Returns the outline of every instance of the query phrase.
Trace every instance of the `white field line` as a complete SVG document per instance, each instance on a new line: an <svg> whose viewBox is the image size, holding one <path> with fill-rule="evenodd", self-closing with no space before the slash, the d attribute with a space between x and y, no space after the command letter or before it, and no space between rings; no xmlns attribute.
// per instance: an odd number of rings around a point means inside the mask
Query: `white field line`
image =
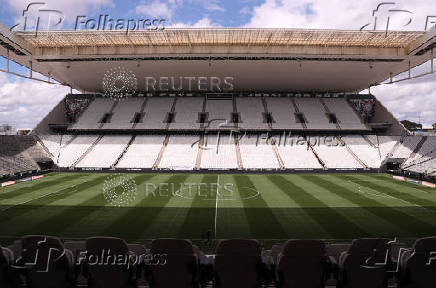
<svg viewBox="0 0 436 288"><path fill-rule="evenodd" d="M218 197L219 181L219 173L217 176L217 181L216 198L215 212L214 227L214 231L215 239L217 239L217 221L218 205Z"/></svg>
<svg viewBox="0 0 436 288"><path fill-rule="evenodd" d="M377 194L366 191L362 191L363 188L367 188L362 186L358 184L353 182L355 184L358 186L358 191L359 193L373 196L377 197L388 198L394 199L409 205L413 206L418 207L427 211L434 213L436 213L436 211L427 208L410 202L396 197L385 193L383 192L377 191ZM382 194L384 195L379 195Z"/></svg>

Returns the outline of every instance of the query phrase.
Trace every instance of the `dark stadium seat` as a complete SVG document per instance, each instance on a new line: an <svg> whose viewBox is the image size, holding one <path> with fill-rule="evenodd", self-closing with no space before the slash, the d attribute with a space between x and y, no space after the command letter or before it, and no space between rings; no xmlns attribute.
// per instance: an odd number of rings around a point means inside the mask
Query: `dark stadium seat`
<svg viewBox="0 0 436 288"><path fill-rule="evenodd" d="M258 241L254 240L236 239L231 240L224 240L220 242L216 250L215 263L215 277L214 282L216 287L235 288L244 287L256 287L261 286L262 265L261 264L261 247Z"/></svg>
<svg viewBox="0 0 436 288"><path fill-rule="evenodd" d="M35 288L39 287L44 288L73 287L75 286L75 278L73 266L73 256L71 252L65 248L62 242L59 238L50 236L30 235L22 237L22 257L17 264L22 267L21 271L25 277L26 281L28 287Z"/></svg>
<svg viewBox="0 0 436 288"><path fill-rule="evenodd" d="M148 266L150 269L150 287L181 287L198 287L198 261L193 249L191 242L187 240L177 239L156 239L152 241L151 254L155 259Z"/></svg>
<svg viewBox="0 0 436 288"><path fill-rule="evenodd" d="M125 288L136 287L135 274L135 267L126 261L115 261L114 258L123 259L128 259L130 255L126 242L122 239L109 237L94 237L87 239L86 244L87 256L84 265L84 273L88 280L88 287L101 288Z"/></svg>
<svg viewBox="0 0 436 288"><path fill-rule="evenodd" d="M12 272L11 267L14 263L14 255L12 251L10 249L6 248L0 246L0 288L7 288L12 286L13 284L13 276Z"/></svg>
<svg viewBox="0 0 436 288"><path fill-rule="evenodd" d="M145 263L144 264L145 256L149 254L149 250L147 250L145 246L140 244L127 244L130 253L136 255L137 263L136 262L137 267L136 272L136 276L137 284L140 285L145 285L146 281L145 276L143 272Z"/></svg>
<svg viewBox="0 0 436 288"><path fill-rule="evenodd" d="M386 259L389 259L389 239L379 238L354 239L348 250L341 254L339 260L339 268L340 270L338 282L338 287L361 288L371 287L376 288L387 287L387 282L386 269L387 271Z"/></svg>
<svg viewBox="0 0 436 288"><path fill-rule="evenodd" d="M308 240L301 239L297 240L288 240L280 254L279 253L276 272L277 276L276 281L278 287L297 287L302 288L306 287L315 288L324 287L324 283L328 275L327 259L325 255L326 251L324 242L320 240Z"/></svg>
<svg viewBox="0 0 436 288"><path fill-rule="evenodd" d="M404 288L413 288L436 287L436 237L428 237L416 240L416 241L411 249L402 254L400 261L400 276L399 274L400 283L399 287Z"/></svg>

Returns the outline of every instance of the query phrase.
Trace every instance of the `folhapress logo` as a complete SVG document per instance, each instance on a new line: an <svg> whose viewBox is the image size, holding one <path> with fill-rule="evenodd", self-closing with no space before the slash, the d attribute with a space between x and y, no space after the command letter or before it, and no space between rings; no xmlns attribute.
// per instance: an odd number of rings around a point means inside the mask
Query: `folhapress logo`
<svg viewBox="0 0 436 288"><path fill-rule="evenodd" d="M61 24L65 18L63 12L54 9L50 9L47 7L45 2L31 2L23 11L21 21L12 26L10 29L12 31L20 30L25 31L34 31L36 36L38 31L43 30L48 31L52 30L57 27L59 28Z"/></svg>

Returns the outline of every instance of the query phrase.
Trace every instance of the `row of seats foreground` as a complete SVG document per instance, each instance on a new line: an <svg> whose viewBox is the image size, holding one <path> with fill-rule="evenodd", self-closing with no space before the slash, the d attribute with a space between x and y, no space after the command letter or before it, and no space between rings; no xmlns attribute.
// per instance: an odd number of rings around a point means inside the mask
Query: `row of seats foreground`
<svg viewBox="0 0 436 288"><path fill-rule="evenodd" d="M157 239L152 241L150 249L140 244L127 244L123 239L108 237L93 237L83 241L63 242L57 237L34 235L21 237L8 247L1 247L0 266L0 287L58 288L63 287L128 288L139 287L188 288L197 287L294 287L298 288L343 287L373 288L386 287L395 287L426 288L436 287L436 237L419 238L412 247L408 248L384 238L366 238L353 240L351 244L326 244L320 240L289 240L285 243L273 246L271 250L262 250L260 243L255 240L242 239L222 240L218 245L214 255L206 255L188 240L176 239Z"/></svg>

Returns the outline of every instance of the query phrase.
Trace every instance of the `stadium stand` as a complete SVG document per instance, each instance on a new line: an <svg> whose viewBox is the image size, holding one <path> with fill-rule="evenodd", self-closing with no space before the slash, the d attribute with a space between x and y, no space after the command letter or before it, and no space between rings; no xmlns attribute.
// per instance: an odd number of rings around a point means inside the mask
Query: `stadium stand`
<svg viewBox="0 0 436 288"><path fill-rule="evenodd" d="M156 98L150 97L152 98L147 98L147 102L144 111L145 115L141 123L137 123L136 128L141 129L147 129L152 130L165 129L167 125L165 120L171 110L175 98L165 97L154 97Z"/></svg>
<svg viewBox="0 0 436 288"><path fill-rule="evenodd" d="M92 129L97 129L103 124L102 121L106 113L109 113L116 102L115 102L110 99L101 97L96 97L89 105L87 109L83 111L76 123L72 127L72 129L79 129L83 130Z"/></svg>
<svg viewBox="0 0 436 288"><path fill-rule="evenodd" d="M330 98L326 97L286 97L236 96L218 96L204 94L196 97L188 96L131 97L120 101L105 99L100 96L94 96L94 100L89 105L80 115L77 121L68 128L72 131L83 130L107 129L118 130L128 129L157 130L167 129L171 131L184 130L198 130L202 127L200 122L204 122L204 128L216 130L222 121L220 129L239 128L247 130L284 130L288 129L301 130L332 131L337 130L366 132L371 131L345 97ZM223 126L226 120L228 125Z"/></svg>
<svg viewBox="0 0 436 288"><path fill-rule="evenodd" d="M296 112L294 107L289 97L277 97L271 98L266 96L265 98L267 105L268 112L271 113L272 117L274 121L272 124L272 129L302 129L303 127L301 124L296 122L295 112Z"/></svg>
<svg viewBox="0 0 436 288"><path fill-rule="evenodd" d="M41 156L44 158L48 156L44 152L41 147L35 146L38 145L35 141L29 141L29 137L12 135L5 135L0 137L0 175L7 175L27 171L32 171L39 170L39 167L35 160Z"/></svg>
<svg viewBox="0 0 436 288"><path fill-rule="evenodd" d="M105 129L127 129L132 128L135 114L140 112L140 109L145 100L143 97L131 97L126 99L120 100L123 102L118 103L112 112L112 115L109 123L105 123L102 128Z"/></svg>
<svg viewBox="0 0 436 288"><path fill-rule="evenodd" d="M380 154L382 159L391 158L396 149L400 144L399 139L400 141L400 136L377 136L378 150L379 148Z"/></svg>
<svg viewBox="0 0 436 288"><path fill-rule="evenodd" d="M322 100L328 108L330 112L334 114L338 121L339 126L343 130L367 130L368 128L363 124L361 119L353 109L350 105L345 98L326 98Z"/></svg>
<svg viewBox="0 0 436 288"><path fill-rule="evenodd" d="M103 168L110 167L113 165L129 142L132 136L118 135L105 135L93 148L81 161L77 163L76 167L96 167Z"/></svg>
<svg viewBox="0 0 436 288"><path fill-rule="evenodd" d="M378 149L374 146L370 145L369 146L367 141L361 136L346 136L342 138L346 144L351 150L362 162L366 164L367 167L374 168L379 168L383 159L380 157Z"/></svg>
<svg viewBox="0 0 436 288"><path fill-rule="evenodd" d="M300 113L302 113L306 121L305 125L306 125L308 129L325 130L336 130L337 126L333 123L329 123L329 120L326 115L327 113L324 108L319 98L295 98L295 102L298 107Z"/></svg>
<svg viewBox="0 0 436 288"><path fill-rule="evenodd" d="M72 166L79 161L84 157L86 153L91 147L99 138L99 136L91 135L80 135L75 137L71 142L61 148L59 153L59 157L56 163L61 167L68 167Z"/></svg>
<svg viewBox="0 0 436 288"><path fill-rule="evenodd" d="M232 100L225 98L224 99L208 98L206 104L205 112L208 114L208 123L204 126L209 129L216 129L220 126L220 129L233 128L235 127L231 116L233 112L233 104ZM223 126L226 122L227 124Z"/></svg>
<svg viewBox="0 0 436 288"><path fill-rule="evenodd" d="M203 109L204 97L179 97L176 104L175 109L175 118L174 122L169 125L169 130L183 130L187 129L189 130L196 129L196 130L200 129L199 114Z"/></svg>
<svg viewBox="0 0 436 288"><path fill-rule="evenodd" d="M260 135L246 135L239 140L239 144L241 155L242 160L242 164L245 169L280 169L279 163L273 151L272 146L269 139L265 139Z"/></svg>
<svg viewBox="0 0 436 288"><path fill-rule="evenodd" d="M204 143L200 149L202 154L201 159L201 168L208 169L234 169L238 168L236 148L234 138L228 135L210 134L206 134L203 143Z"/></svg>
<svg viewBox="0 0 436 288"><path fill-rule="evenodd" d="M237 109L241 117L241 121L238 123L238 127L241 128L256 130L263 130L268 129L268 124L264 121L264 117L265 111L262 103L262 99L259 97L237 97L236 99Z"/></svg>
<svg viewBox="0 0 436 288"><path fill-rule="evenodd" d="M319 145L313 145L313 149L322 160L327 168L344 169L358 169L365 168L347 149L347 147L339 143L330 144L326 143L319 143Z"/></svg>
<svg viewBox="0 0 436 288"><path fill-rule="evenodd" d="M312 151L312 149L308 149L308 146L297 142L297 137L292 138L282 142L284 143L277 144L277 147L282 160L283 160L285 168L292 169L319 169L323 168L322 166Z"/></svg>
<svg viewBox="0 0 436 288"><path fill-rule="evenodd" d="M195 168L196 160L199 148L199 136L192 136L172 135L169 139L169 141L164 150L162 157L158 166L159 168L177 170L192 170Z"/></svg>
<svg viewBox="0 0 436 288"><path fill-rule="evenodd" d="M85 240L63 241L57 237L38 235L32 235L16 240L9 247L1 247L0 262L1 267L0 282L6 286L14 284L17 288L26 283L32 283L32 287L169 287L259 287L409 287L420 288L436 281L436 262L431 260L431 255L436 249L436 237L428 237L417 239L411 247L401 243L393 243L384 238L367 238L355 239L350 243L332 243L314 239L291 240L273 245L271 250L265 250L257 240L245 239L221 240L212 255L207 255L188 240L180 239L153 239L150 249L138 243L128 243L123 239L111 237L92 237ZM37 262L26 269L17 269L37 258ZM129 264L123 260L118 263L115 259L131 259ZM59 257L48 257L50 251ZM47 257L35 257L36 252ZM398 265L399 270L389 270ZM95 265L97 259L99 264Z"/></svg>
<svg viewBox="0 0 436 288"><path fill-rule="evenodd" d="M422 139L422 136L406 136L399 140L401 144L397 150L393 152L392 158L402 158L406 159L409 158Z"/></svg>
<svg viewBox="0 0 436 288"><path fill-rule="evenodd" d="M133 142L129 147L127 151L118 163L116 167L119 168L152 168L155 163L162 148L165 136L157 135L137 135Z"/></svg>

